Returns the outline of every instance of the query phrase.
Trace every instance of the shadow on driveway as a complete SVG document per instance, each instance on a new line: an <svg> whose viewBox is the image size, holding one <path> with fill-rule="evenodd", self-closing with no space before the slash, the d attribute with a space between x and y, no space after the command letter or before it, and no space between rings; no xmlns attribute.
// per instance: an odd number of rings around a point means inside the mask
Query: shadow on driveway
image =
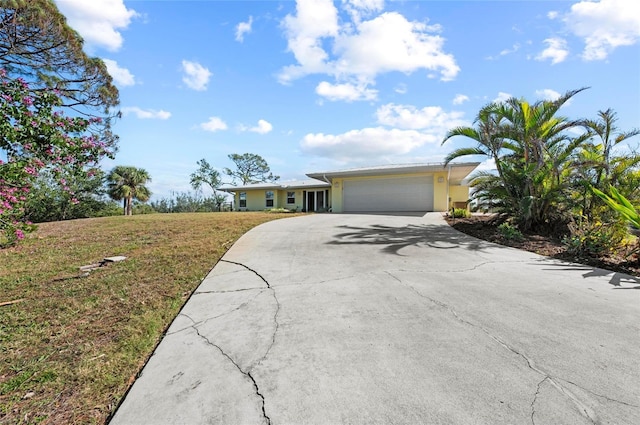
<svg viewBox="0 0 640 425"><path fill-rule="evenodd" d="M359 245L366 244L383 246L382 251L389 254L402 255L398 252L405 247L420 245L440 249L464 248L468 250L479 251L497 245L471 237L446 226L426 224L424 225L409 225L401 227L378 225L367 227L360 227L344 225L336 227L345 231L336 235L336 239L327 243L331 245Z"/></svg>
<svg viewBox="0 0 640 425"><path fill-rule="evenodd" d="M566 263L562 264L549 264L555 268L546 270L575 271L585 271L582 275L583 279L594 278L610 277L609 284L613 286L613 289L640 289L640 278L623 273L613 271L591 266L578 264L569 264ZM627 286L623 287L622 284L638 285L631 287Z"/></svg>

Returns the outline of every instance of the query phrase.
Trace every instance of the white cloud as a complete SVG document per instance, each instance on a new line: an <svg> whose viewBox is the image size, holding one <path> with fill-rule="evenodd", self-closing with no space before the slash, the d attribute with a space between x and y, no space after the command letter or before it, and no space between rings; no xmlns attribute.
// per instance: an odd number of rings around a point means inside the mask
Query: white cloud
<svg viewBox="0 0 640 425"><path fill-rule="evenodd" d="M536 90L535 95L544 100L554 101L558 99L560 97L560 93L554 90L550 89L544 89L540 90Z"/></svg>
<svg viewBox="0 0 640 425"><path fill-rule="evenodd" d="M377 74L394 71L400 71L408 74L420 69L424 69L435 72L439 71L442 80L446 81L454 79L459 70L452 55L445 54L442 50L444 39L438 35L429 34L437 30L436 26L428 26L424 23L408 21L404 16L394 12L388 12L380 15L372 20L364 21L357 26L357 33L339 36L335 42L334 51L340 56L335 65L335 70L338 75L355 75L361 78L373 79Z"/></svg>
<svg viewBox="0 0 640 425"><path fill-rule="evenodd" d="M503 49L499 54L500 56L504 56L509 54L517 52L520 48L520 44L517 43L513 45L511 49Z"/></svg>
<svg viewBox="0 0 640 425"><path fill-rule="evenodd" d="M556 19L559 15L560 14L556 11L551 11L547 13L547 17L551 20L552 20Z"/></svg>
<svg viewBox="0 0 640 425"><path fill-rule="evenodd" d="M184 60L182 62L182 69L185 75L183 76L182 80L188 87L197 91L203 91L207 89L207 85L212 74L209 70L198 63Z"/></svg>
<svg viewBox="0 0 640 425"><path fill-rule="evenodd" d="M604 60L616 48L622 46L628 46L636 44L640 38L640 3L634 0L601 0L600 2L582 1L572 5L570 12L564 16L564 21L573 34L584 39L585 47L582 56L584 60Z"/></svg>
<svg viewBox="0 0 640 425"><path fill-rule="evenodd" d="M457 94L454 98L452 102L455 105L459 105L467 101L469 101L469 97L463 94Z"/></svg>
<svg viewBox="0 0 640 425"><path fill-rule="evenodd" d="M512 98L513 97L511 94L503 92L499 92L497 96L493 101L494 102L499 103L504 102Z"/></svg>
<svg viewBox="0 0 640 425"><path fill-rule="evenodd" d="M322 38L338 36L338 14L332 0L301 0L297 2L295 16L287 15L283 22L288 42L288 50L293 53L299 65L287 66L278 77L283 84L307 74L328 72L330 68L325 62L328 56L322 47Z"/></svg>
<svg viewBox="0 0 640 425"><path fill-rule="evenodd" d="M425 107L421 109L408 105L385 104L379 107L376 113L377 121L381 126L351 130L341 134L328 134L318 133L305 135L300 144L302 150L307 153L340 161L352 162L377 160L404 155L428 143L438 144L444 135L451 127L470 124L463 120L461 112L447 112L436 106Z"/></svg>
<svg viewBox="0 0 640 425"><path fill-rule="evenodd" d="M260 134L266 134L272 131L273 127L272 124L265 120L261 119L260 119L257 126L246 129L247 131L254 132Z"/></svg>
<svg viewBox="0 0 640 425"><path fill-rule="evenodd" d="M250 16L248 21L246 22L240 22L236 27L236 34L235 39L239 42L243 42L245 33L246 34L251 33L252 29L253 18L254 17Z"/></svg>
<svg viewBox="0 0 640 425"><path fill-rule="evenodd" d="M122 47L123 37L119 31L127 28L133 18L139 16L133 9L127 9L123 0L56 0L56 4L61 12L65 15L70 26L76 30L84 39L88 47L102 47L115 52Z"/></svg>
<svg viewBox="0 0 640 425"><path fill-rule="evenodd" d="M316 93L332 101L343 100L349 102L363 100L377 100L377 90L367 88L366 85L355 85L347 83L345 84L332 84L323 80L316 88Z"/></svg>
<svg viewBox="0 0 640 425"><path fill-rule="evenodd" d="M135 84L135 78L133 74L126 68L122 68L118 65L116 61L108 59L103 59L109 73L112 77L116 84L122 86L131 86Z"/></svg>
<svg viewBox="0 0 640 425"><path fill-rule="evenodd" d="M502 52L501 50L497 56L490 56L485 59L491 60L495 60L502 56L504 56L517 52L520 48L521 47L519 43L515 43L511 48L503 49Z"/></svg>
<svg viewBox="0 0 640 425"><path fill-rule="evenodd" d="M414 130L386 129L382 127L375 127L349 131L345 133L335 135L319 133L305 135L300 144L302 150L307 153L322 157L330 158L341 161L354 161L370 159L378 159L382 156L393 156L405 154L427 143L435 143L440 140L434 136Z"/></svg>
<svg viewBox="0 0 640 425"><path fill-rule="evenodd" d="M403 83L399 83L394 89L395 92L401 94L406 94L408 90L407 85Z"/></svg>
<svg viewBox="0 0 640 425"><path fill-rule="evenodd" d="M354 22L360 22L364 16L369 16L374 13L383 10L384 6L384 0L343 0L342 2L345 10L349 13L351 17Z"/></svg>
<svg viewBox="0 0 640 425"><path fill-rule="evenodd" d="M120 110L124 115L133 114L140 119L158 119L165 120L171 117L171 113L163 110L153 110L151 109L145 110L138 107L124 107Z"/></svg>
<svg viewBox="0 0 640 425"><path fill-rule="evenodd" d="M363 87L374 85L377 75L397 71L408 74L423 69L445 81L454 79L460 70L453 56L443 51L444 40L438 33L441 28L437 25L428 25L423 22L409 21L402 15L396 12L381 13L369 20L360 20L365 15L376 14L382 10L384 2L373 0L350 0L343 2L343 6L351 16L351 20L344 18L339 21L337 9L331 0L298 0L295 15L287 15L282 23L288 42L288 50L293 53L297 63L283 68L278 77L281 83L286 84L310 74L325 74L336 78L334 88L341 85ZM345 100L350 100L351 96L345 96Z"/></svg>
<svg viewBox="0 0 640 425"><path fill-rule="evenodd" d="M221 119L219 117L211 116L208 121L200 124L200 128L207 131L214 132L222 130L226 130L228 128L226 123Z"/></svg>
<svg viewBox="0 0 640 425"><path fill-rule="evenodd" d="M556 64L564 61L568 55L569 52L566 46L566 42L563 38L554 37L543 40L547 44L547 48L542 51L535 59L541 61L548 59L550 59L552 64Z"/></svg>
<svg viewBox="0 0 640 425"><path fill-rule="evenodd" d="M419 109L411 105L399 105L391 103L379 107L376 112L377 121L381 124L404 129L420 130L425 131L434 136L441 138L450 128L470 124L461 118L465 115L459 111L445 112L440 106L429 106Z"/></svg>
<svg viewBox="0 0 640 425"><path fill-rule="evenodd" d="M548 89L536 90L535 92L536 96L541 99L550 101L554 101L560 98L562 94L552 89L550 89L546 88ZM563 107L569 106L571 104L572 100L573 99L568 99L563 105Z"/></svg>

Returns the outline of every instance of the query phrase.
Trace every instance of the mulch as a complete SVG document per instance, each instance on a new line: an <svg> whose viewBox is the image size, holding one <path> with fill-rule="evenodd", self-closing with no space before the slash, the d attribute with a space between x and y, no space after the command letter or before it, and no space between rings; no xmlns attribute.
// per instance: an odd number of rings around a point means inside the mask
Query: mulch
<svg viewBox="0 0 640 425"><path fill-rule="evenodd" d="M523 241L507 240L501 236L497 229L498 223L492 222L493 215L474 215L469 218L446 218L447 222L454 228L466 234L488 241L536 253L542 255L562 260L629 274L640 278L640 259L637 255L629 258L614 254L606 257L590 257L578 256L568 252L566 246L562 244L560 237L547 235L533 234L524 234Z"/></svg>

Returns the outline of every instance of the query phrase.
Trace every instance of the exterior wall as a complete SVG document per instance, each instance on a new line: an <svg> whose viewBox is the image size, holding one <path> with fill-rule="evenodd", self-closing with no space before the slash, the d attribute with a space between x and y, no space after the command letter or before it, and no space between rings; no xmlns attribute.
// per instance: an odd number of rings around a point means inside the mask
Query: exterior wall
<svg viewBox="0 0 640 425"><path fill-rule="evenodd" d="M239 208L239 195L241 191L235 192L234 201L234 209L236 210L261 211L267 209L266 204L266 191L270 190L274 192L274 206L271 208L277 208L296 209L300 211L304 208L305 202L303 195L303 189L286 189L282 190L278 189L256 189L252 190L246 190L247 198L247 204L246 208ZM291 204L287 204L287 192L295 192L295 203ZM329 197L331 197L331 192L330 188L325 188L329 190ZM322 190L314 188L308 190Z"/></svg>
<svg viewBox="0 0 640 425"><path fill-rule="evenodd" d="M344 179L340 178L333 179L332 187L330 191L331 200L332 212L343 212L343 187Z"/></svg>
<svg viewBox="0 0 640 425"><path fill-rule="evenodd" d="M451 208L455 202L467 202L469 198L469 186L453 185L449 187L449 195L451 199L451 204L450 202L449 208Z"/></svg>
<svg viewBox="0 0 640 425"><path fill-rule="evenodd" d="M252 190L250 191L246 191L247 197L246 210L255 211L260 211L265 209L265 190Z"/></svg>
<svg viewBox="0 0 640 425"><path fill-rule="evenodd" d="M433 173L434 179L434 211L442 212L447 211L448 207L448 194L447 190L448 182L448 174L446 171L444 172Z"/></svg>
<svg viewBox="0 0 640 425"><path fill-rule="evenodd" d="M280 193L278 197L279 202L278 204L278 208L297 209L297 211L301 211L304 205L303 192L301 189L291 189L279 191ZM287 192L295 192L295 203L291 204L287 204Z"/></svg>

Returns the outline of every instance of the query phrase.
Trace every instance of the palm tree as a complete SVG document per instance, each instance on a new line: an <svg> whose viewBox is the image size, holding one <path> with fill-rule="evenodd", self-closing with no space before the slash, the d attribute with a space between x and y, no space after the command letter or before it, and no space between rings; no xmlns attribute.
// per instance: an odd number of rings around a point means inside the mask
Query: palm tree
<svg viewBox="0 0 640 425"><path fill-rule="evenodd" d="M491 103L482 108L475 121L476 127L461 127L453 129L445 136L443 143L455 136L465 136L477 142L476 148L460 148L447 155L446 162L465 155L484 155L495 160L498 177L494 178L484 172L471 182L479 188L481 197L503 196L495 202L506 212L513 213L524 230L557 219L557 207L565 189L564 177L569 171L570 160L579 146L587 140L587 136L572 137L565 131L582 123L556 115L558 110L572 97L585 88L567 92L554 101L543 100L532 104L523 99L511 98L505 102Z"/></svg>
<svg viewBox="0 0 640 425"><path fill-rule="evenodd" d="M595 184L598 188L603 179L608 180L611 176L612 169L617 158L612 158L612 149L620 143L630 138L640 134L640 129L635 129L625 132L618 132L618 128L615 124L617 120L617 115L611 108L604 111L598 111L598 120L587 120L583 121L583 125L600 139L598 143L592 146L593 153L598 153L600 164L596 165L597 171Z"/></svg>
<svg viewBox="0 0 640 425"><path fill-rule="evenodd" d="M498 175L497 179L489 173L476 173L472 178L472 186L478 185L477 193L489 201L494 207L498 206L502 212L513 212L519 198L514 186L505 174L509 172L509 162L506 158L514 156L520 147L499 136L501 118L495 113L496 103L490 103L480 110L474 122L477 128L460 126L449 130L443 139L442 145L455 136L463 136L475 141L477 146L458 148L447 155L445 159L445 165L460 157L474 155L482 155L494 160ZM495 194L502 193L500 199L490 199L491 193Z"/></svg>
<svg viewBox="0 0 640 425"><path fill-rule="evenodd" d="M620 188L623 195L636 200L640 195L638 180L638 166L640 162L640 155L633 151L620 155L615 155L614 148L620 143L639 134L640 130L634 129L624 132L619 131L616 125L617 117L615 112L611 108L604 111L598 111L598 118L591 120L583 120L582 124L590 136L589 142L584 144L575 159L573 180L579 194L576 198L576 205L580 207L580 215L591 219L598 211L593 207L601 203L600 198L594 195L591 189L593 187L607 193L612 185Z"/></svg>
<svg viewBox="0 0 640 425"><path fill-rule="evenodd" d="M147 171L141 168L137 168L132 166L116 166L107 176L107 181L108 193L111 198L115 200L123 200L123 207L124 215L132 215L132 200L135 199L144 202L148 200L151 195L150 190L144 185L151 180Z"/></svg>

